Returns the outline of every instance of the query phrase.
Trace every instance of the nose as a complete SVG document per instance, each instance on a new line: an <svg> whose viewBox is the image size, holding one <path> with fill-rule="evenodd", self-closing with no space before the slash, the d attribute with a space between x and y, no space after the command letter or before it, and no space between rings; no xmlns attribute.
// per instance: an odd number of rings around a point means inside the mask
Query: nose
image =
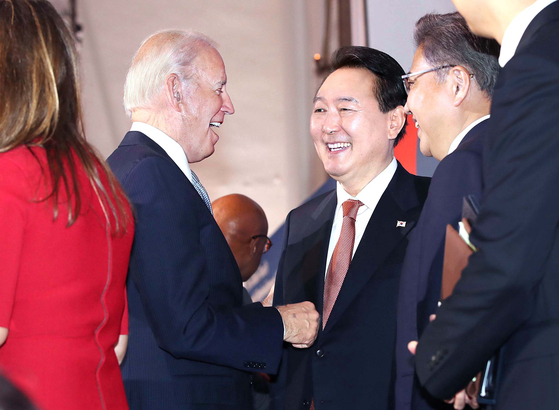
<svg viewBox="0 0 559 410"><path fill-rule="evenodd" d="M339 113L335 110L329 110L327 114L326 113L326 117L322 126L322 132L326 134L331 134L339 130L340 130L340 117Z"/></svg>
<svg viewBox="0 0 559 410"><path fill-rule="evenodd" d="M409 97L408 100L405 105L404 108L405 112L407 115L411 115L412 113L410 109L409 108Z"/></svg>
<svg viewBox="0 0 559 410"><path fill-rule="evenodd" d="M234 114L235 110L231 99L228 93L228 92L225 91L222 95L223 99L221 110L222 111L227 115L231 115Z"/></svg>

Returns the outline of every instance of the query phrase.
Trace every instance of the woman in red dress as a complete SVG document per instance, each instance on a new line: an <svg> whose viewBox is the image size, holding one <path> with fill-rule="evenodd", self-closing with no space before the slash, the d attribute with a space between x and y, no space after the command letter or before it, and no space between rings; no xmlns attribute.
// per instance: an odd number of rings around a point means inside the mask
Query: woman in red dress
<svg viewBox="0 0 559 410"><path fill-rule="evenodd" d="M133 235L133 219L128 202L115 178L85 139L83 134L73 39L61 18L46 0L0 0L0 371L25 393L42 410L83 410L92 409L119 410L128 408L115 349L123 355L127 331L127 316L125 310L125 281Z"/></svg>

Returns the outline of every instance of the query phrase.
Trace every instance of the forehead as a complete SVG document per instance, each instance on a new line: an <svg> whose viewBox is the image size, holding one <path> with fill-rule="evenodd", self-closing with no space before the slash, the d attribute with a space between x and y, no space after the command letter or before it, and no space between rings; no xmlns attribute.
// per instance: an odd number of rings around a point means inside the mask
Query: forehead
<svg viewBox="0 0 559 410"><path fill-rule="evenodd" d="M430 68L430 64L426 61L424 54L423 46L419 46L415 52L411 68L410 67L410 72L415 72Z"/></svg>
<svg viewBox="0 0 559 410"><path fill-rule="evenodd" d="M373 89L375 86L375 78L373 74L366 69L360 68L342 68L335 71L328 76L318 91L316 97L319 99L335 99L343 97L350 97L359 100L366 98L374 98Z"/></svg>
<svg viewBox="0 0 559 410"><path fill-rule="evenodd" d="M198 75L213 84L226 81L226 77L225 66L222 58L218 51L212 47L205 47L197 56L194 62Z"/></svg>

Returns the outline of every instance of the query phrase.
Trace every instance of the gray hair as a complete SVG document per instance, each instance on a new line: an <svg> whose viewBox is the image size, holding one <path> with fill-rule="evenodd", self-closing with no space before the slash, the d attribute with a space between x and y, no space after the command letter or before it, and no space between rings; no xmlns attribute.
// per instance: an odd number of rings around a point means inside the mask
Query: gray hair
<svg viewBox="0 0 559 410"><path fill-rule="evenodd" d="M130 117L135 108L150 108L154 98L158 96L164 88L165 79L171 74L177 74L182 81L188 81L196 71L192 62L205 47L216 47L215 43L205 35L191 30L162 30L145 39L134 56L132 64L127 74L124 89L124 108Z"/></svg>
<svg viewBox="0 0 559 410"><path fill-rule="evenodd" d="M469 29L465 20L458 12L446 14L428 14L419 19L416 23L414 37L416 47L422 47L425 59L434 66L449 65L460 65L466 68L474 77L480 88L491 99L500 68L498 62L500 47L496 41L474 35ZM440 81L444 81L449 70L437 70L437 74Z"/></svg>

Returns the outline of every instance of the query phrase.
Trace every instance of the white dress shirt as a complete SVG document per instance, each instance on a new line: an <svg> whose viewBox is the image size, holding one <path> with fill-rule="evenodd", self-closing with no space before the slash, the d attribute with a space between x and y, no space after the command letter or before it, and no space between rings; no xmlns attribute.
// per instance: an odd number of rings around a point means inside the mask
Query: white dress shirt
<svg viewBox="0 0 559 410"><path fill-rule="evenodd" d="M347 193L338 181L336 188L337 198L336 209L332 227L328 251L325 276L326 276L332 255L341 233L343 218L343 202L349 199L360 200L364 205L359 208L356 219L355 228L355 239L352 257L353 257L371 217L381 197L389 184L395 173L397 168L397 161L393 158L390 164L378 175L372 180L354 197Z"/></svg>
<svg viewBox="0 0 559 410"><path fill-rule="evenodd" d="M537 0L532 4L521 12L511 21L504 34L502 41L499 59L499 63L501 67L505 66L515 54L517 48L525 31L534 18L545 8L557 0Z"/></svg>
<svg viewBox="0 0 559 410"><path fill-rule="evenodd" d="M162 131L155 127L145 123L139 122L133 122L130 131L137 131L143 133L160 146L169 156L181 170L189 180L192 183L191 171L187 159L186 155L182 147L177 142Z"/></svg>
<svg viewBox="0 0 559 410"><path fill-rule="evenodd" d="M464 138L475 126L484 121L490 118L490 115L487 115L480 118L473 122L467 127L454 139L449 148L448 154L450 154L456 150Z"/></svg>

